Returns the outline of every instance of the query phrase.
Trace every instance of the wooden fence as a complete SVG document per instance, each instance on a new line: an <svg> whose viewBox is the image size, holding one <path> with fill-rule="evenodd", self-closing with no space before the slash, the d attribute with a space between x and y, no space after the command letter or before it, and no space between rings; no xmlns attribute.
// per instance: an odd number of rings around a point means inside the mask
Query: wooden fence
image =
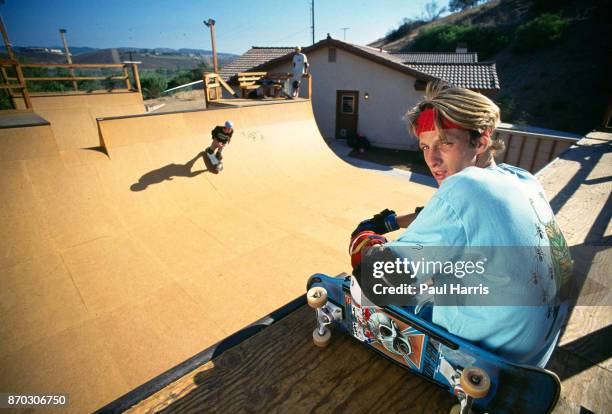
<svg viewBox="0 0 612 414"><path fill-rule="evenodd" d="M517 129L503 128L497 128L494 134L494 138L502 139L505 143L506 147L505 151L496 157L496 162L514 165L534 173L538 171L554 159L561 153L578 141L578 138L559 136L548 133L530 132Z"/></svg>
<svg viewBox="0 0 612 414"><path fill-rule="evenodd" d="M7 89L13 108L17 108L15 101L16 98L23 98L27 109L32 109L30 97L27 86L28 82L68 81L72 81L76 92L78 90L76 81L88 81L92 80L109 81L113 82L122 80L125 84L125 89L113 89L116 91L130 91L135 90L142 93L138 69L138 62L127 62L120 64L56 64L52 63L48 64L22 64L15 60L5 60L0 60L0 74L1 76L0 89ZM70 69L68 76L47 76L37 77L24 75L24 68L61 68ZM121 71L121 75L97 76L75 76L73 69L115 69ZM15 72L15 76L9 76L6 68L13 68ZM132 77L134 81L134 89L132 86L132 81L129 73L130 69L132 72ZM20 90L20 93L16 93L15 90Z"/></svg>

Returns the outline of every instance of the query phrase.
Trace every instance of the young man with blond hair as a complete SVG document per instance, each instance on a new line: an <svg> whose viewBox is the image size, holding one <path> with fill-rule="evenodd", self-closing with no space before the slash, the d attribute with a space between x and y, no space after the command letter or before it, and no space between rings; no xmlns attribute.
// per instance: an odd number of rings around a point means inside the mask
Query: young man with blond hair
<svg viewBox="0 0 612 414"><path fill-rule="evenodd" d="M492 133L500 121L499 108L487 97L467 89L453 87L440 83L429 83L423 100L407 113L406 117L423 153L426 162L439 187L425 207L407 215L397 216L393 211L385 210L371 219L361 222L352 235L350 250L355 276L362 285L372 274L361 268L363 258L380 256L414 260L427 259L428 254L444 259L446 263L457 263L470 250L489 256L483 274L474 275L472 280L487 288L487 295L456 298L453 306L437 306L441 295L434 296L431 320L453 334L471 341L514 362L544 366L550 357L567 314L566 294L570 284L572 267L569 251L541 186L533 175L520 168L495 162L494 155L503 149L503 142L493 139ZM443 285L446 281L438 272L416 274L414 284ZM390 242L381 234L406 227L397 240Z"/></svg>

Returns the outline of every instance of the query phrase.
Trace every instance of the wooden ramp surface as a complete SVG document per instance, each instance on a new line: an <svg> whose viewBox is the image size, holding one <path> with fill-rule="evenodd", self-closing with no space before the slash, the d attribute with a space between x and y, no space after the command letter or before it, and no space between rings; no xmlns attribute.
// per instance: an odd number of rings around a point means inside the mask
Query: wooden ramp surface
<svg viewBox="0 0 612 414"><path fill-rule="evenodd" d="M67 412L92 412L302 294L306 277L318 271L334 274L346 271L349 264L346 253L348 238L356 223L386 207L400 211L411 211L431 197L430 187L354 167L342 161L328 147L318 131L309 101L164 114L125 116L96 122L95 139L87 142L80 135L66 129L64 138L80 138L74 147L52 130L62 125L77 129L93 120L93 108L81 107L83 96L69 96L60 118L49 117L51 125L0 129L0 197L3 203L0 225L0 393L39 394L63 392L71 395ZM202 152L211 142L210 131L228 119L234 122L236 133L224 153L225 171L214 175L203 162ZM121 107L132 95L119 93L92 100ZM81 148L99 142L97 124L107 151ZM54 96L39 101L54 108Z"/></svg>
<svg viewBox="0 0 612 414"><path fill-rule="evenodd" d="M390 363L343 334L335 332L328 348L322 349L313 346L311 336L314 323L314 312L305 305L283 319L189 373L132 407L131 412L372 412L447 413L456 400L446 391ZM612 317L609 298L595 294L594 287L609 293L610 286L611 240L612 140L610 134L593 133L564 154L539 175L575 259L575 273L580 297L548 367L560 376L563 386L560 400L553 413L606 413L612 410L610 390L612 386L612 353L610 349Z"/></svg>
<svg viewBox="0 0 612 414"><path fill-rule="evenodd" d="M206 412L252 412L256 413L283 412L371 412L448 413L456 401L451 395L436 385L412 375L406 375L406 371L374 353L346 335L335 332L331 344L323 349L315 347L312 342L312 330L314 326L314 311L305 305L285 318L179 380L157 394L135 406L127 412L136 413L161 411L189 413Z"/></svg>
<svg viewBox="0 0 612 414"><path fill-rule="evenodd" d="M610 220L612 213L612 134L594 132L589 134L538 175L546 192L571 251L574 262L574 277L576 281L576 290L579 294L568 323L548 367L559 375L563 386L560 403L555 413L612 413L612 311L612 295L612 224Z"/></svg>

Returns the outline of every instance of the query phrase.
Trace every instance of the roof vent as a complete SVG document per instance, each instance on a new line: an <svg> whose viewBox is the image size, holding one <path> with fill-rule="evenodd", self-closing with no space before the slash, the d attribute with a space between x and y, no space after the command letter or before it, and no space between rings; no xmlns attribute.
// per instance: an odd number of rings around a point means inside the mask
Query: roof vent
<svg viewBox="0 0 612 414"><path fill-rule="evenodd" d="M457 44L455 53L468 53L468 50L467 43L461 42Z"/></svg>

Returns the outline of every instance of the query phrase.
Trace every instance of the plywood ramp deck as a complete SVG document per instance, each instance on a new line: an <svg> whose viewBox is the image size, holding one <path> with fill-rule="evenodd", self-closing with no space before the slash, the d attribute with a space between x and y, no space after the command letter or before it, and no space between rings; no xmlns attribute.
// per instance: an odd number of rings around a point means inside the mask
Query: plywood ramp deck
<svg viewBox="0 0 612 414"><path fill-rule="evenodd" d="M380 412L447 413L456 400L445 391L393 365L343 334L335 333L329 346L323 350L312 345L311 335L314 324L314 314L303 298L287 305L283 311L264 319L257 324L203 352L184 364L132 392L108 407L126 409L130 412L289 412ZM610 288L611 243L612 227L610 223L612 183L612 135L592 133L546 168L539 176L575 259L575 274L579 296L566 329L548 367L557 373L562 381L561 398L553 413L587 413L582 408L598 413L611 412L610 390L612 386L610 339L612 322ZM263 324L272 324L252 336L252 331L262 329ZM151 390L160 388L162 384L169 384L152 395ZM228 350L224 349L243 340Z"/></svg>
<svg viewBox="0 0 612 414"><path fill-rule="evenodd" d="M49 130L30 129L18 151L11 151L13 137L0 129L0 142L10 148L2 148L0 190L2 201L0 263L0 345L0 391L23 394L70 393L70 412L90 412L154 377L303 293L306 279L312 272L340 273L349 267L346 249L350 232L358 221L386 207L407 212L426 202L433 189L348 165L329 151L316 126L309 100L251 107L117 118L99 122L107 153L53 144ZM210 130L228 118L234 122L236 134L224 153L225 170L219 175L209 172L200 153L210 142Z"/></svg>
<svg viewBox="0 0 612 414"><path fill-rule="evenodd" d="M574 275L579 295L571 314L569 322L560 340L558 347L548 366L557 373L563 382L562 399L555 413L580 413L581 407L596 413L612 412L612 352L611 348L612 334L612 271L612 222L612 134L593 131L566 152L539 174L539 178L546 191L571 251L574 262Z"/></svg>

